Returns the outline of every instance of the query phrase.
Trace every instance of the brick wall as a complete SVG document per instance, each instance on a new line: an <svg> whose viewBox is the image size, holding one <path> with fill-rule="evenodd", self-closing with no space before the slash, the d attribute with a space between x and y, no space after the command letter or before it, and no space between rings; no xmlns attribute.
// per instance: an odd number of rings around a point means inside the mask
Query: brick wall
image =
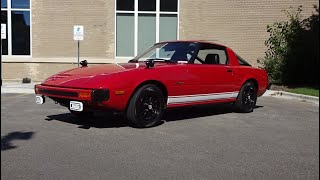
<svg viewBox="0 0 320 180"><path fill-rule="evenodd" d="M53 57L57 58L62 57L72 57L77 55L77 42L73 40L73 25L84 25L84 41L80 42L81 56L92 57L101 61L106 61L98 58L104 58L113 59L114 57L115 36L114 28L115 21L114 17L115 7L115 0L32 0L32 50L34 58L40 58Z"/></svg>
<svg viewBox="0 0 320 180"><path fill-rule="evenodd" d="M287 20L286 15L280 10L287 9L291 6L296 7L303 5L303 13L304 17L312 16L313 4L319 5L319 1L315 0L200 0L180 0L180 39L196 39L214 41L229 46L241 56L256 67L257 65L256 60L263 57L266 49L264 42L270 36L266 31L267 25L282 20Z"/></svg>
<svg viewBox="0 0 320 180"><path fill-rule="evenodd" d="M2 72L3 80L5 81L9 80L13 80L22 81L22 79L26 77L31 78L31 80L36 82L45 80L47 78L52 75L65 70L78 67L77 66L77 64L67 64L47 63L4 63L3 66L4 71Z"/></svg>
<svg viewBox="0 0 320 180"><path fill-rule="evenodd" d="M96 63L115 62L115 0L32 0L32 57L28 58L6 57L3 58L4 62L12 62L10 63L3 63L3 79L20 79L24 77L30 77L34 80L43 80L50 75L63 70L76 66L76 64L42 63L35 62L70 62L77 63L77 42L73 40L73 25L84 25L84 40L80 43L81 60L86 59L91 63ZM179 39L184 40L205 40L212 41L229 46L245 59L255 66L257 66L256 60L263 57L266 49L264 42L269 35L266 31L267 25L278 21L287 19L285 15L281 10L287 9L291 6L296 7L302 4L304 17L308 17L312 14L313 4L319 5L319 1L315 0L180 0L179 29Z"/></svg>

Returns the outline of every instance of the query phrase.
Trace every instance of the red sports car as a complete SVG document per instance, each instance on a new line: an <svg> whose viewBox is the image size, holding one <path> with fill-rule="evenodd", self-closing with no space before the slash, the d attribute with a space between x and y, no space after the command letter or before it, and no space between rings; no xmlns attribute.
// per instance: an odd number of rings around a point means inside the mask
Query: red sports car
<svg viewBox="0 0 320 180"><path fill-rule="evenodd" d="M85 117L98 110L105 111L123 111L127 119L139 127L148 127L155 126L161 119L165 109L173 107L225 102L232 102L239 112L252 112L256 105L257 97L263 95L267 88L268 84L268 78L266 72L262 69L254 68L229 48L218 44L200 41L175 41L173 42L163 42L155 44L144 53L131 60L127 63L96 65L87 65L86 61L81 62L81 67L65 71L52 76L47 79L42 83L35 86L36 100L36 104L43 104L46 97L50 98L61 105L68 107L72 114Z"/></svg>

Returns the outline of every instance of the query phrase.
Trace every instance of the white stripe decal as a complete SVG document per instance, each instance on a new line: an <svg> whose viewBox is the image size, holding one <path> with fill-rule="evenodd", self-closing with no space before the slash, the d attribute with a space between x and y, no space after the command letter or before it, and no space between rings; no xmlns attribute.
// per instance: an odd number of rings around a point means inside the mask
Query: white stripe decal
<svg viewBox="0 0 320 180"><path fill-rule="evenodd" d="M179 96L169 96L168 99L168 103L166 104L173 104L186 103L203 101L212 100L219 100L231 98L235 98L237 97L239 92L226 92L224 93L204 94L189 95Z"/></svg>
<svg viewBox="0 0 320 180"><path fill-rule="evenodd" d="M125 69L125 68L117 63L115 63L115 64L124 69Z"/></svg>

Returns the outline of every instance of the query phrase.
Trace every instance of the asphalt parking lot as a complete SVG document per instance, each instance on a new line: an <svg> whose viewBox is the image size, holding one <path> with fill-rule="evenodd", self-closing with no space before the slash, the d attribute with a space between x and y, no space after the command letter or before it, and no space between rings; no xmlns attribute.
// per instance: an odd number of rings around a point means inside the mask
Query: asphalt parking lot
<svg viewBox="0 0 320 180"><path fill-rule="evenodd" d="M215 106L201 106L169 110L164 118L164 123L154 128L142 129L136 129L129 126L120 115L111 116L99 113L94 119L79 121L72 116L66 108L60 106L49 100L43 105L36 105L34 101L34 95L20 94L1 94L1 178L6 180L15 179L177 179L319 179L319 106L309 103L293 100L280 99L272 97L262 97L258 99L257 107L253 113L245 114L233 113L229 105Z"/></svg>

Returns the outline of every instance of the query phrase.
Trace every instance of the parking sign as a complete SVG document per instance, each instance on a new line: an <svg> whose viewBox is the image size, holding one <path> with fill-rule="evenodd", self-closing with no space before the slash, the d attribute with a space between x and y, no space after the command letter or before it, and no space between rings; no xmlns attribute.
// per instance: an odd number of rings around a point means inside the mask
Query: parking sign
<svg viewBox="0 0 320 180"><path fill-rule="evenodd" d="M6 39L6 24L1 24L1 39Z"/></svg>
<svg viewBox="0 0 320 180"><path fill-rule="evenodd" d="M84 34L84 27L81 25L75 25L74 28L74 34L73 32L74 36L74 40L83 40Z"/></svg>

